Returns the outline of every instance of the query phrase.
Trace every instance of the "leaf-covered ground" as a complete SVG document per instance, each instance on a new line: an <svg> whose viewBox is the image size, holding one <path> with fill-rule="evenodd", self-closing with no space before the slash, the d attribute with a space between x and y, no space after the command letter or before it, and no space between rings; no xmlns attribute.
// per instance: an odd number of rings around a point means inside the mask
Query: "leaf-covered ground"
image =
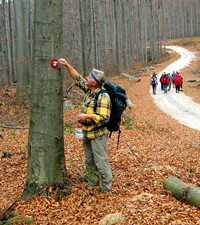
<svg viewBox="0 0 200 225"><path fill-rule="evenodd" d="M65 154L69 180L72 182L71 194L57 202L51 197L38 196L25 201L17 201L13 210L17 212L19 218L30 217L39 225L60 225L64 224L83 225L98 224L100 220L109 214L119 212L125 217L125 221L117 224L143 225L141 224L158 225L166 224L195 225L200 224L200 209L177 200L164 190L163 181L170 176L176 176L187 184L200 188L200 132L196 131L178 123L158 109L153 102L149 93L149 83L151 71L135 74L141 77L141 82L134 82L126 79L113 76L111 80L119 84L125 88L129 97L134 103L134 108L130 111L126 111L123 123L119 149L116 149L117 137L115 133L109 140L109 156L113 174L113 186L112 191L109 195L100 194L98 189L90 190L85 188L86 183L77 178L83 174L84 156L81 141L76 139L68 126L76 122L79 107L69 110L65 110L64 115L65 125ZM0 211L8 206L21 195L26 179L28 129L10 129L6 128L0 128ZM28 127L29 108L16 105L14 89L0 90L0 124L5 126L22 127ZM189 83L185 81L189 78L200 78L200 38L187 39L170 41L169 44L180 45L196 53L197 58L195 62L181 72L184 79L183 91L200 104L200 92L197 83ZM165 62L154 65L156 72L160 71L180 56L172 53ZM2 158L3 151L9 152L12 156ZM13 224L24 224L16 222Z"/></svg>

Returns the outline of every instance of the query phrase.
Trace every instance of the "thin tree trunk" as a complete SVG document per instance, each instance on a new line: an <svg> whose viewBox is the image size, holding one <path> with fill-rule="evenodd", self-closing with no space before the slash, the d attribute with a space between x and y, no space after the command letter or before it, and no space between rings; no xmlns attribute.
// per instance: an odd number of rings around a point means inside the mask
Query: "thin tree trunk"
<svg viewBox="0 0 200 225"><path fill-rule="evenodd" d="M119 57L119 41L118 24L118 0L113 0L113 11L114 27L114 54L115 58L114 56L114 68L113 68L115 73L118 75L120 74L120 70L119 65L120 64L119 59L120 55Z"/></svg>
<svg viewBox="0 0 200 225"><path fill-rule="evenodd" d="M30 1L24 0L19 0L14 2L15 24L16 40L16 56L15 54L16 59L15 64L16 62L17 82L17 98L19 102L23 102L27 100L28 94L28 86L30 83L30 57L28 39L28 25L30 17L29 18Z"/></svg>

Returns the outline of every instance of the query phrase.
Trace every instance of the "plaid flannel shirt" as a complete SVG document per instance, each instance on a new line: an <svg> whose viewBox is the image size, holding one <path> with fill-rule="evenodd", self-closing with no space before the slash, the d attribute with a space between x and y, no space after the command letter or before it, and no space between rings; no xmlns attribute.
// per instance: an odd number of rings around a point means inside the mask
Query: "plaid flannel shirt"
<svg viewBox="0 0 200 225"><path fill-rule="evenodd" d="M76 81L76 85L80 88L85 92L85 96L83 102L81 110L81 113L91 114L93 118L93 119L92 123L88 126L84 126L83 124L83 129L84 137L85 137L89 139L93 139L97 137L101 136L105 134L108 134L108 130L106 127L102 127L109 121L111 110L111 103L109 95L106 93L101 93L98 98L97 103L96 111L94 111L94 99L95 95L99 90L100 92L100 88L99 88L93 93L92 94L87 84L87 80L80 75L79 74ZM90 121L85 121L88 122L92 122Z"/></svg>

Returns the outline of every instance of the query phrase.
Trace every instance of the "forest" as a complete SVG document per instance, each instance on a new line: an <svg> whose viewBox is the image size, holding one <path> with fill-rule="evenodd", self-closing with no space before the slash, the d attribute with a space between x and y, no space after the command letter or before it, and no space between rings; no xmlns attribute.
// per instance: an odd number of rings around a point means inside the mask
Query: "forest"
<svg viewBox="0 0 200 225"><path fill-rule="evenodd" d="M199 66L200 38L200 0L194 0L92 0L84 1L80 0L1 0L0 5L0 160L0 224L137 224L174 224L189 225L198 224L200 220L199 207L188 204L183 198L180 202L164 189L163 184L168 177L177 177L188 185L200 187L199 155L200 143L200 133L179 123L159 110L155 105L149 93L150 87L149 80L153 69L158 73L168 65L179 58L178 54L168 50L167 45L181 46L195 53L197 59L180 72L184 78L184 93L192 98L195 102L200 103L199 87L200 70ZM84 77L94 68L104 70L107 79L122 86L133 103L133 108L125 111L121 126L122 132L118 149L116 149L117 135L113 134L108 140L109 158L113 173L113 189L108 195L100 194L97 189L87 190L83 177L84 169L84 154L81 140L75 138L74 131L84 94L78 90L67 72L60 66L54 70L51 66L51 60L65 57ZM123 73L139 78L139 82L122 77ZM198 82L188 83L186 79L193 79Z"/></svg>

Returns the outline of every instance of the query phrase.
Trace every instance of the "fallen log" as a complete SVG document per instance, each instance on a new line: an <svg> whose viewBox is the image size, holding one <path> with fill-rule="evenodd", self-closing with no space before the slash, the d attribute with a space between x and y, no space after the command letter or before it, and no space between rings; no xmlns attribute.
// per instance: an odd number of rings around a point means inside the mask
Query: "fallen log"
<svg viewBox="0 0 200 225"><path fill-rule="evenodd" d="M200 79L188 79L187 82L200 82Z"/></svg>
<svg viewBox="0 0 200 225"><path fill-rule="evenodd" d="M140 80L140 78L133 75L130 75L125 73L121 73L121 76L125 77L134 81L139 82Z"/></svg>
<svg viewBox="0 0 200 225"><path fill-rule="evenodd" d="M176 177L170 177L164 180L164 182L163 187L164 185L164 189L170 191L173 197L174 197L178 200L183 200L184 198L184 194L186 191L184 190L188 188L188 186L186 184Z"/></svg>
<svg viewBox="0 0 200 225"><path fill-rule="evenodd" d="M12 125L8 126L6 125L0 124L0 128L11 129L29 129L28 127L14 126L10 126Z"/></svg>
<svg viewBox="0 0 200 225"><path fill-rule="evenodd" d="M195 187L192 186L188 188L187 197L186 195L187 199L186 197L186 202L189 204L197 207L200 208L200 189L199 189Z"/></svg>
<svg viewBox="0 0 200 225"><path fill-rule="evenodd" d="M195 206L199 208L200 208L200 189L197 188L192 186L189 186L182 181L176 177L172 176L164 180L163 186L165 190L170 191L173 197L180 201L184 201L191 205Z"/></svg>

